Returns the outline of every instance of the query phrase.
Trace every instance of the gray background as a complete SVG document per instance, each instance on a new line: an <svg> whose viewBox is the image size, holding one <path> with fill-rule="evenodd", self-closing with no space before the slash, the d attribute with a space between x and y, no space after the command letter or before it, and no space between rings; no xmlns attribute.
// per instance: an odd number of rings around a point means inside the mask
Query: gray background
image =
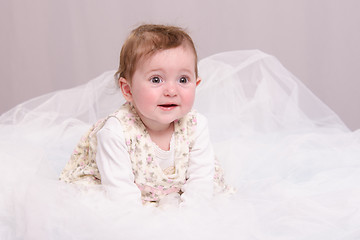
<svg viewBox="0 0 360 240"><path fill-rule="evenodd" d="M360 129L360 96L359 92L360 44L360 1L354 0L236 0L207 1L185 0L124 1L119 0L0 0L0 113L5 112L15 105L33 97L55 90L72 87L83 83L105 71L117 68L119 51L123 42L129 31L141 23L152 23L175 24L187 28L196 43L200 59L222 51L246 49L258 49L275 56L296 76L304 82L312 91L338 114L351 129Z"/></svg>

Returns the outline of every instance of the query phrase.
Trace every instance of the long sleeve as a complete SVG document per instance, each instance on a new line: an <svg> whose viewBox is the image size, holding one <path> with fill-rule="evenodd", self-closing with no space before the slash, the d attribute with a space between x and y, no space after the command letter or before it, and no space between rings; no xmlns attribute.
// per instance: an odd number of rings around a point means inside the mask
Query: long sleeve
<svg viewBox="0 0 360 240"><path fill-rule="evenodd" d="M199 114L197 116L197 128L195 134L195 141L192 149L190 153L189 165L187 175L188 180L184 185L182 191L184 192L181 197L182 202L181 205L184 206L188 206L195 205L204 201L207 201L211 199L213 195L214 174L215 158L213 148L211 144L210 139L208 128L207 119L203 115Z"/></svg>
<svg viewBox="0 0 360 240"><path fill-rule="evenodd" d="M97 150L96 161L101 177L102 184L105 186L108 191L109 197L114 200L121 201L128 204L141 205L141 193L140 191L134 182L134 175L132 171L131 161L130 160L125 143L123 132L120 122L115 118L109 118L103 128L97 133Z"/></svg>

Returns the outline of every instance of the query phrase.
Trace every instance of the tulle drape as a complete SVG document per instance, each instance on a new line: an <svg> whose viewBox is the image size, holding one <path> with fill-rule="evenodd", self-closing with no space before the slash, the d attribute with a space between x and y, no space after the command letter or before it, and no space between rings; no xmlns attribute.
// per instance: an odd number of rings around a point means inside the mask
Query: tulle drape
<svg viewBox="0 0 360 240"><path fill-rule="evenodd" d="M0 239L214 239L360 239L360 131L351 132L336 115L273 57L259 51L237 51L222 53L200 60L199 70L202 81L198 89L194 108L208 117L212 141L218 157L225 169L228 181L237 188L237 194L230 198L216 197L213 201L190 209L174 209L166 210L149 208L133 209L130 204L110 200L101 186L86 189L60 183L57 179L77 141L92 123L117 109L124 100L116 86L113 76L114 71L107 72L81 86L44 95L21 104L0 117L0 161L1 165L0 184Z"/></svg>

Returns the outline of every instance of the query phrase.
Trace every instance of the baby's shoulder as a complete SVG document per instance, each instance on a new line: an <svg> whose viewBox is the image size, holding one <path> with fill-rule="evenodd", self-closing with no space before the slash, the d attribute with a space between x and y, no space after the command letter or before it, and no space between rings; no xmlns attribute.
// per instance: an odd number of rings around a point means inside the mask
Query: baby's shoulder
<svg viewBox="0 0 360 240"><path fill-rule="evenodd" d="M192 133L196 135L208 128L208 122L207 117L195 110L193 110L187 114L186 119L188 130L190 126L190 128Z"/></svg>
<svg viewBox="0 0 360 240"><path fill-rule="evenodd" d="M208 122L208 120L206 116L202 114L195 110L192 110L191 112L195 118L196 120L197 126L201 128L201 127L206 126L207 126Z"/></svg>
<svg viewBox="0 0 360 240"><path fill-rule="evenodd" d="M122 136L123 134L123 127L120 121L115 117L109 117L106 121L102 128L97 132L97 135L107 135Z"/></svg>
<svg viewBox="0 0 360 240"><path fill-rule="evenodd" d="M200 113L196 111L195 114L196 117L198 121L203 122L207 122L208 121L206 116L201 113Z"/></svg>

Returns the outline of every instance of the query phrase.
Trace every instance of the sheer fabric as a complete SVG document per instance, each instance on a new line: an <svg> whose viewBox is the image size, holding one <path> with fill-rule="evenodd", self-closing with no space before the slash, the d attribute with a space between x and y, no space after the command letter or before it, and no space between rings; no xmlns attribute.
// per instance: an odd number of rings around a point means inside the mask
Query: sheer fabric
<svg viewBox="0 0 360 240"><path fill-rule="evenodd" d="M203 205L179 209L133 208L125 201L115 201L108 197L102 186L86 188L64 184L57 180L79 138L92 123L117 109L124 101L117 87L111 70L81 86L44 95L21 104L0 117L0 161L1 165L0 184L0 239L156 239L356 239L360 237L359 225L360 219L360 131L351 132L336 115L273 57L259 51L236 51L221 53L201 60L199 64L200 75L203 80L197 90L195 108L208 118L212 141L217 155L225 170L228 182L237 188L237 193L231 198L218 196Z"/></svg>

